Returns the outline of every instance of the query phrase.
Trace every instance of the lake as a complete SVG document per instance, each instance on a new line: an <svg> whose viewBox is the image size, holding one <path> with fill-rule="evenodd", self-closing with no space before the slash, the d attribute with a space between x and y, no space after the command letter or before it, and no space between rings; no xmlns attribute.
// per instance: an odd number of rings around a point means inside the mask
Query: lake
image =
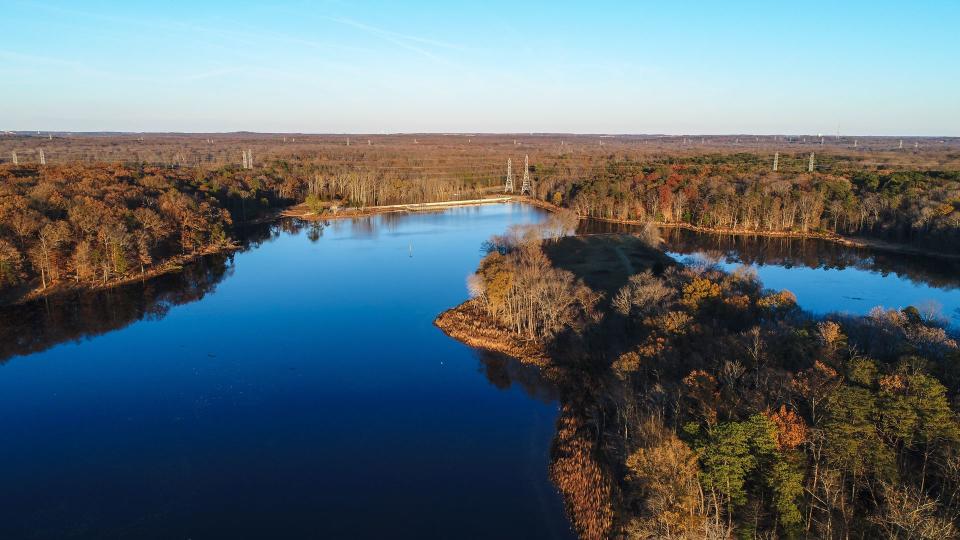
<svg viewBox="0 0 960 540"><path fill-rule="evenodd" d="M436 315L466 299L465 277L478 266L482 241L514 224L539 222L545 215L540 209L511 204L453 209L439 213L396 214L310 225L287 221L251 232L251 249L228 256L208 257L180 273L108 291L57 298L0 311L4 363L0 367L0 478L0 538L572 538L560 498L548 478L549 450L558 411L555 392L532 370L502 357L481 354L443 335L432 323Z"/></svg>
<svg viewBox="0 0 960 540"><path fill-rule="evenodd" d="M246 251L203 258L181 272L110 290L56 297L0 310L0 446L0 538L573 538L558 493L548 480L549 449L558 412L557 393L534 369L501 356L479 353L443 335L432 323L436 315L466 299L465 277L478 266L483 241L513 224L541 222L546 213L531 206L505 204L307 224L288 220L246 231ZM791 289L809 311L867 313L875 304L893 307L938 302L946 318L960 322L960 270L957 261L848 248L820 240L707 235L665 228L664 247L675 259L704 258L730 270L744 264L754 267L767 287ZM584 232L629 231L629 227L584 223Z"/></svg>

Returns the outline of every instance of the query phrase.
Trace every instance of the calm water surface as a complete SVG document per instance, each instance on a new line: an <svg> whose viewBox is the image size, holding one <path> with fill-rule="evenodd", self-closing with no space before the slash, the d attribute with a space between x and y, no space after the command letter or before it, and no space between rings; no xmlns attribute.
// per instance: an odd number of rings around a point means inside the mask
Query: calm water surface
<svg viewBox="0 0 960 540"><path fill-rule="evenodd" d="M960 329L960 260L936 257L900 254L887 251L846 247L832 242L816 239L776 238L757 236L704 234L681 229L666 228L661 230L663 247L675 260L705 259L729 271L745 265L753 268L765 286L772 289L788 289L796 295L799 303L804 309L820 315L833 312L867 314L873 307L900 308L912 305L919 307L929 306L939 311L944 319L956 329ZM632 226L590 221L580 228L584 233L629 232L635 230Z"/></svg>
<svg viewBox="0 0 960 540"><path fill-rule="evenodd" d="M457 209L435 214L387 215L320 226L275 225L257 248L231 257L211 257L180 274L117 290L42 303L0 313L3 337L0 383L0 538L571 538L559 496L547 478L548 452L558 408L552 390L532 371L500 357L483 356L445 336L431 324L435 315L465 299L464 278L479 263L481 241L513 224L540 221L543 212L514 204Z"/></svg>
<svg viewBox="0 0 960 540"><path fill-rule="evenodd" d="M456 209L437 214L387 215L315 226L286 222L251 232L254 249L231 256L211 256L179 273L119 289L50 300L0 312L0 538L571 538L560 499L547 477L548 451L557 413L555 391L532 370L502 357L482 355L448 338L431 325L435 315L465 298L464 278L479 263L481 241L515 223L537 222L545 216L540 210L514 204ZM755 268L767 287L794 291L803 307L816 313L839 311L865 313L876 305L895 307L936 302L953 325L960 325L960 268L955 261L846 248L824 241L709 235L665 229L665 247L675 258L704 257L730 270L745 264ZM612 231L611 225L586 224L583 232Z"/></svg>

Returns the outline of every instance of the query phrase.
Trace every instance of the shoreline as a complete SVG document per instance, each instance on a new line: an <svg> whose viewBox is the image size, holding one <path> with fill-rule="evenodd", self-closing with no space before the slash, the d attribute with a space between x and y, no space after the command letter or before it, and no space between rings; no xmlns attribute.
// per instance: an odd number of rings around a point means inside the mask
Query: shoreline
<svg viewBox="0 0 960 540"><path fill-rule="evenodd" d="M849 248L871 249L907 255L920 255L955 260L960 258L960 254L939 251L931 249L859 236L853 237L830 232L765 231L715 228L683 223L660 222L586 216L578 216L581 221L595 220L599 222L623 225L639 226L650 223L659 228L683 229L702 234L821 240L835 243ZM278 213L277 218L289 217L313 221L366 217L383 213L429 211L439 211L460 206L470 206L514 202L526 204L552 212L556 212L564 208L536 198L520 195L505 195L493 197L458 201L445 201L433 203L386 205L344 210L334 213L314 214L306 210L304 203L286 209Z"/></svg>
<svg viewBox="0 0 960 540"><path fill-rule="evenodd" d="M477 199L423 203L374 206L361 209L348 209L334 213L315 214L307 210L304 203L277 210L267 215L249 221L244 224L260 224L274 222L284 218L293 218L308 221L320 221L366 217L379 214L441 211L453 208L494 204L516 203L527 204L553 213L563 208L532 197L519 195L499 195ZM950 260L960 260L960 254L943 252L909 245L862 237L848 237L836 233L781 231L758 231L712 228L683 223L648 222L659 228L685 229L700 234L822 240L857 249L869 249L905 255L917 255ZM236 240L231 238L231 244L215 249L175 257L146 272L103 283L80 284L66 280L46 288L34 287L19 295L11 295L5 299L0 299L0 307L17 305L58 294L79 290L104 290L178 271L186 264L204 256L241 249ZM645 221L585 216L578 216L581 221L592 220L611 224L639 226L649 223ZM631 234L624 232L595 234Z"/></svg>
<svg viewBox="0 0 960 540"><path fill-rule="evenodd" d="M521 340L512 333L502 328L488 317L475 299L470 299L443 312L435 318L433 324L451 338L474 348L500 353L515 358L523 363L545 368L550 365L550 360L543 350L538 344Z"/></svg>
<svg viewBox="0 0 960 540"><path fill-rule="evenodd" d="M295 218L307 221L321 221L365 217L381 214L402 212L406 213L438 211L459 207L475 206L489 204L501 204L511 202L523 202L520 197L509 195L486 197L476 199L470 199L455 201L443 201L423 203L413 203L372 206L360 208L348 208L332 212L325 212L317 213L309 210L304 203L289 207L280 212L278 217Z"/></svg>
<svg viewBox="0 0 960 540"><path fill-rule="evenodd" d="M97 282L93 283L72 281L67 279L44 288L40 287L34 287L23 294L15 297L8 301L0 301L0 308L17 306L41 299L80 291L87 292L112 289L140 281L144 281L182 270L183 266L206 256L232 252L242 249L242 246L234 241L223 246L195 253L176 256L165 261L161 264L139 274L125 276L118 279L112 279L106 282Z"/></svg>

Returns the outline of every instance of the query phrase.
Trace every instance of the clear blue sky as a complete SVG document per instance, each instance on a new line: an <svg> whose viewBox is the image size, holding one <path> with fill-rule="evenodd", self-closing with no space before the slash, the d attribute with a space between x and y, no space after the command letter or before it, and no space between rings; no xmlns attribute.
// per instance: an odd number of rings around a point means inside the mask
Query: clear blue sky
<svg viewBox="0 0 960 540"><path fill-rule="evenodd" d="M480 1L276 2L269 6L245 1L72 2L4 0L0 22L0 129L170 131L416 132L429 131L647 133L831 133L858 134L960 135L960 1L712 2L520 2Z"/></svg>

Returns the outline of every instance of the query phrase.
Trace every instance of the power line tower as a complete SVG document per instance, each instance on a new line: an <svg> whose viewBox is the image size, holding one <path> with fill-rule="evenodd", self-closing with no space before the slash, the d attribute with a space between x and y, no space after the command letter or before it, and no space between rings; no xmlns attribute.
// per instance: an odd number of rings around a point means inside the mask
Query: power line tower
<svg viewBox="0 0 960 540"><path fill-rule="evenodd" d="M809 160L808 168L808 172L814 172L815 162L814 152L811 152Z"/></svg>
<svg viewBox="0 0 960 540"><path fill-rule="evenodd" d="M39 151L39 160L41 165L46 165L45 157L44 152L41 148Z"/></svg>
<svg viewBox="0 0 960 540"><path fill-rule="evenodd" d="M512 173L512 160L508 157L507 163L507 167L506 180L505 184L504 193L513 193L514 189Z"/></svg>
<svg viewBox="0 0 960 540"><path fill-rule="evenodd" d="M529 175L529 162L528 157L529 156L525 155L525 161L523 178L521 190L521 195L530 195L532 192L532 187Z"/></svg>
<svg viewBox="0 0 960 540"><path fill-rule="evenodd" d="M773 164L773 172L777 172L778 168L779 152L775 152L775 154Z"/></svg>
<svg viewBox="0 0 960 540"><path fill-rule="evenodd" d="M247 153L246 150L242 150L242 168L244 169L248 169Z"/></svg>

